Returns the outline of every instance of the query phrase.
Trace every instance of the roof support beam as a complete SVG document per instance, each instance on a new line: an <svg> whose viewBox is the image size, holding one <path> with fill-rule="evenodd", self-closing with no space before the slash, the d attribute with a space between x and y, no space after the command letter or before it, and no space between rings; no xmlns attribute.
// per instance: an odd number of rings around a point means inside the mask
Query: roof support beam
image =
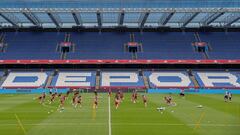
<svg viewBox="0 0 240 135"><path fill-rule="evenodd" d="M121 11L118 18L118 24L119 26L123 26L124 21L124 17L125 13L124 11Z"/></svg>
<svg viewBox="0 0 240 135"><path fill-rule="evenodd" d="M38 18L32 13L28 11L29 12L24 11L26 12L22 12L22 13L30 22L36 26L40 26L40 22Z"/></svg>
<svg viewBox="0 0 240 135"><path fill-rule="evenodd" d="M17 19L14 15L10 14L8 14L0 13L0 16L10 23L15 27L18 28L19 27Z"/></svg>
<svg viewBox="0 0 240 135"><path fill-rule="evenodd" d="M79 13L73 12L72 11L72 15L75 21L76 25L80 26L81 25L82 25L81 17L77 14Z"/></svg>
<svg viewBox="0 0 240 135"><path fill-rule="evenodd" d="M174 12L170 12L172 13L167 13L163 15L164 16L160 19L160 23L158 24L162 25L166 25L172 17L174 14Z"/></svg>
<svg viewBox="0 0 240 135"><path fill-rule="evenodd" d="M146 11L148 12L142 13L142 15L140 17L139 23L139 27L142 28L144 27L144 23L145 24L150 13L150 11Z"/></svg>
<svg viewBox="0 0 240 135"><path fill-rule="evenodd" d="M197 13L193 13L187 17L186 21L183 23L182 27L186 27L199 13L200 12L195 12Z"/></svg>
<svg viewBox="0 0 240 135"><path fill-rule="evenodd" d="M101 11L97 11L96 15L97 13L97 19L98 27L101 28L102 26L102 16L100 12Z"/></svg>
<svg viewBox="0 0 240 135"><path fill-rule="evenodd" d="M229 20L225 25L224 27L231 27L232 24L236 22L240 19L240 15L236 15L232 16L230 14L229 19L226 20Z"/></svg>
<svg viewBox="0 0 240 135"><path fill-rule="evenodd" d="M51 12L47 12L48 15L52 21L56 26L58 28L60 28L61 27L58 20L57 19Z"/></svg>
<svg viewBox="0 0 240 135"><path fill-rule="evenodd" d="M224 14L224 12L218 12L220 13L215 13L210 16L210 17L205 20L203 24L205 25L203 26L208 26L209 25L213 22L218 18Z"/></svg>

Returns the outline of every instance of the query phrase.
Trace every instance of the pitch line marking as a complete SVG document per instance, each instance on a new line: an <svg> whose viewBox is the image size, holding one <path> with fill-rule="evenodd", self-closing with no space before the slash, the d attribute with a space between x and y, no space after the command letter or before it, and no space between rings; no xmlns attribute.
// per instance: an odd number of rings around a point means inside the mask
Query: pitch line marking
<svg viewBox="0 0 240 135"><path fill-rule="evenodd" d="M112 132L111 129L111 102L110 104L111 100L109 95L108 100L108 110L109 114L108 121L109 128L108 126L109 131L109 135L113 134L110 132Z"/></svg>
<svg viewBox="0 0 240 135"><path fill-rule="evenodd" d="M26 131L24 127L23 126L22 122L21 121L15 112L15 117L17 120L18 124L21 128L24 133L24 135L26 135Z"/></svg>
<svg viewBox="0 0 240 135"><path fill-rule="evenodd" d="M199 128L201 124L201 122L205 115L205 112L202 112L200 117L198 121L196 123L194 129L195 130Z"/></svg>

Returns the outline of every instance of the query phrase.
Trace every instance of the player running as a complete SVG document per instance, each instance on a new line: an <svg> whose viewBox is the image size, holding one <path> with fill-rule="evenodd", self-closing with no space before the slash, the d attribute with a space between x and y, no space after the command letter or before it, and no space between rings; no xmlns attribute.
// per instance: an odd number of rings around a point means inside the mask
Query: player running
<svg viewBox="0 0 240 135"><path fill-rule="evenodd" d="M116 93L115 100L115 107L117 110L121 101L120 98Z"/></svg>
<svg viewBox="0 0 240 135"><path fill-rule="evenodd" d="M228 92L228 98L231 103L232 100L232 93L230 92Z"/></svg>
<svg viewBox="0 0 240 135"><path fill-rule="evenodd" d="M77 107L79 103L80 107L82 107L82 96L80 95L76 97L75 98L74 104L75 110Z"/></svg>
<svg viewBox="0 0 240 135"><path fill-rule="evenodd" d="M229 93L230 92L226 91L224 97L224 101L227 102L229 98Z"/></svg>
<svg viewBox="0 0 240 135"><path fill-rule="evenodd" d="M145 107L147 107L147 99L146 95L142 95L142 99Z"/></svg>
<svg viewBox="0 0 240 135"><path fill-rule="evenodd" d="M77 98L79 93L78 91L74 93L72 100L72 105L76 104L75 103L75 98Z"/></svg>
<svg viewBox="0 0 240 135"><path fill-rule="evenodd" d="M168 95L170 96L165 96L164 99L168 106L169 105L170 106L171 105L172 106L176 106L176 104L177 103L173 102L172 96Z"/></svg>
<svg viewBox="0 0 240 135"><path fill-rule="evenodd" d="M66 95L61 95L60 99L60 103L59 107L60 111L63 111L64 109L64 104L66 99Z"/></svg>
<svg viewBox="0 0 240 135"><path fill-rule="evenodd" d="M136 90L134 90L132 94L132 98L131 99L133 103L136 103L138 95L137 94Z"/></svg>
<svg viewBox="0 0 240 135"><path fill-rule="evenodd" d="M46 96L46 93L44 91L41 96L38 97L40 105L41 104L43 104L45 100Z"/></svg>
<svg viewBox="0 0 240 135"><path fill-rule="evenodd" d="M120 91L120 96L119 94L121 102L124 100L124 95L122 91Z"/></svg>
<svg viewBox="0 0 240 135"><path fill-rule="evenodd" d="M53 93L51 96L49 104L52 104L54 102L57 95L57 93Z"/></svg>

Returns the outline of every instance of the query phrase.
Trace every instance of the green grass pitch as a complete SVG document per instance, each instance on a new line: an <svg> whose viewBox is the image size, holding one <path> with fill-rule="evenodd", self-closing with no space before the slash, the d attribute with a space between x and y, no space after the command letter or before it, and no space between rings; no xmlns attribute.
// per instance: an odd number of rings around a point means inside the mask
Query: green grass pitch
<svg viewBox="0 0 240 135"><path fill-rule="evenodd" d="M182 98L177 95L173 95L174 101L178 104L175 106L166 106L163 100L164 94L147 94L148 100L148 106L145 108L140 98L136 104L133 104L130 100L131 94L125 94L125 99L120 105L119 109L115 110L113 97L109 101L107 94L99 94L99 109L93 109L92 104L93 93L83 94L83 106L80 108L74 109L70 102L71 102L71 95L66 102L64 111L62 112L57 111L57 109L59 102L57 101L53 104L40 105L37 100L32 99L38 95L0 95L0 135L240 135L240 95L233 95L233 100L230 104L223 101L223 95L188 95L184 98ZM161 113L155 109L161 106L165 106L167 108ZM197 108L198 105L202 105L204 108Z"/></svg>

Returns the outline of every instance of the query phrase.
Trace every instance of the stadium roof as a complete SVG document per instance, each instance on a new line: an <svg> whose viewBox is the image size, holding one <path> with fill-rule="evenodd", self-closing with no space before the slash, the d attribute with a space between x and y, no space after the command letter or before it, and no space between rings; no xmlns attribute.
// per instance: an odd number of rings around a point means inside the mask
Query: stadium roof
<svg viewBox="0 0 240 135"><path fill-rule="evenodd" d="M0 26L5 28L9 27L20 28L25 28L34 26L48 28L70 28L74 26L100 28L108 28L125 26L131 28L146 28L144 27L153 28L161 27L184 28L196 28L204 26L223 27L227 28L230 27L240 27L240 0L0 0Z"/></svg>

